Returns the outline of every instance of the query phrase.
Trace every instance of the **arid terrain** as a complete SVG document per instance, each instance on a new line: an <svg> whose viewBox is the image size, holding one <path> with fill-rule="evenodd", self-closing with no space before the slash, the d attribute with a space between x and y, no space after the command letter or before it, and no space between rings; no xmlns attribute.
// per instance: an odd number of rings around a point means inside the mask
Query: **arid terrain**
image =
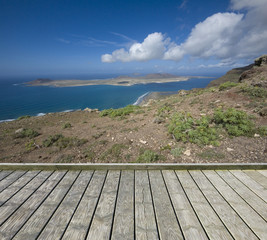
<svg viewBox="0 0 267 240"><path fill-rule="evenodd" d="M159 83L175 82L186 81L190 79L190 77L179 76L167 74L163 74L159 73L157 74L148 74L144 76L139 77L121 76L114 78L107 79L85 80L76 80L78 79L70 80L61 80L41 79L37 79L33 81L28 82L24 83L29 86L40 86L63 87L73 87L77 86L100 85L104 85L127 86L131 86L136 84Z"/></svg>
<svg viewBox="0 0 267 240"><path fill-rule="evenodd" d="M25 116L15 121L0 123L0 162L36 162L83 163L144 162L193 163L210 162L214 163L221 162L242 163L267 162L267 66L265 57L256 65L251 65L251 67L228 73L219 82L215 80L206 89L195 89L188 91L181 90L177 94L148 99L140 106L130 106L117 110L105 110L101 112L97 110L88 109L67 113L55 113L37 117L29 117Z"/></svg>

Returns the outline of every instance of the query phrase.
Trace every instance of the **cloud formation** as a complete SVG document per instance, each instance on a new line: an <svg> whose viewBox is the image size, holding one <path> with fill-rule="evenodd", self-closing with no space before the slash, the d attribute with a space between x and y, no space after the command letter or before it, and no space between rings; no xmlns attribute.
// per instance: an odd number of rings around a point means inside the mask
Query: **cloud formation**
<svg viewBox="0 0 267 240"><path fill-rule="evenodd" d="M240 59L257 56L267 50L267 27L266 0L231 0L231 9L234 11L246 10L246 14L231 12L221 13L217 13L207 18L203 21L195 25L188 37L183 43L177 44L161 33L157 32L148 35L142 43L133 43L128 50L122 48L114 51L110 54L106 54L102 55L102 62L114 62L119 61L123 62L138 61L146 61L154 59L170 60L179 61L186 55L198 58L208 58L212 57L222 60L230 58Z"/></svg>

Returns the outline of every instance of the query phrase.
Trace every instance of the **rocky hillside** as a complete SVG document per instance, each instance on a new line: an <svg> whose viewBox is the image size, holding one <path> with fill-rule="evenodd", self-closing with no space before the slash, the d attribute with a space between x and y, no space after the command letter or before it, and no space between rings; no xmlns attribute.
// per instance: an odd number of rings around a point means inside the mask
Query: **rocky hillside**
<svg viewBox="0 0 267 240"><path fill-rule="evenodd" d="M69 113L55 113L37 117L24 116L15 121L0 123L0 162L7 162L133 162L168 162L177 163L187 162L191 163L210 162L267 162L267 56L262 56L254 64L242 69L235 69L229 72L222 78L214 81L206 89L195 89L188 91L183 91L171 96L156 100L151 99L142 106L128 106L124 108L115 110L111 109L102 111L88 109Z"/></svg>

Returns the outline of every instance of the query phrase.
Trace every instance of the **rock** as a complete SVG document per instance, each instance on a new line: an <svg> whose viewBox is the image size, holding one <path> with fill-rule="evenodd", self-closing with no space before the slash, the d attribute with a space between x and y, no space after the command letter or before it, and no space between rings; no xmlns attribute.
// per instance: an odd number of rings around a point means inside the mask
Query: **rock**
<svg viewBox="0 0 267 240"><path fill-rule="evenodd" d="M144 141L140 139L139 142L143 144L147 144L147 141Z"/></svg>
<svg viewBox="0 0 267 240"><path fill-rule="evenodd" d="M255 133L254 136L256 138L260 137L260 135Z"/></svg>
<svg viewBox="0 0 267 240"><path fill-rule="evenodd" d="M17 134L23 132L24 128L20 128L16 130L15 133Z"/></svg>
<svg viewBox="0 0 267 240"><path fill-rule="evenodd" d="M91 113L92 112L99 112L99 110L98 109L94 109L86 108L82 111L86 111Z"/></svg>
<svg viewBox="0 0 267 240"><path fill-rule="evenodd" d="M255 87L267 88L267 81L265 80L266 81L261 81L254 83L250 84Z"/></svg>
<svg viewBox="0 0 267 240"><path fill-rule="evenodd" d="M267 55L262 55L262 56L254 60L255 65L257 66L261 66L267 64Z"/></svg>
<svg viewBox="0 0 267 240"><path fill-rule="evenodd" d="M259 111L260 116L267 116L267 107L265 107L263 108Z"/></svg>
<svg viewBox="0 0 267 240"><path fill-rule="evenodd" d="M185 90L181 90L178 92L178 96L184 96L189 94L185 91Z"/></svg>
<svg viewBox="0 0 267 240"><path fill-rule="evenodd" d="M213 103L217 103L221 102L221 100L217 100Z"/></svg>
<svg viewBox="0 0 267 240"><path fill-rule="evenodd" d="M189 149L185 151L184 154L184 155L189 156L191 155L191 151Z"/></svg>
<svg viewBox="0 0 267 240"><path fill-rule="evenodd" d="M235 150L231 148L227 148L227 151L230 152L234 151Z"/></svg>

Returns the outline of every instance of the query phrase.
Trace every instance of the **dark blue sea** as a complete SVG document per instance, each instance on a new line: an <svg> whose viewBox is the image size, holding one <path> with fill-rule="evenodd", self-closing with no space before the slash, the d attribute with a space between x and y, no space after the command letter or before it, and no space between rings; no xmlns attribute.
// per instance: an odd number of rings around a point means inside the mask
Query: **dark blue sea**
<svg viewBox="0 0 267 240"><path fill-rule="evenodd" d="M83 109L87 107L92 108L97 108L101 110L109 108L119 108L127 105L136 103L138 99L145 94L151 92L156 92L177 91L182 89L187 90L194 88L199 88L206 87L208 83L215 78L204 78L200 79L196 78L191 78L189 81L154 84L140 84L129 87L121 86L108 86L98 85L92 86L70 87L59 88L51 87L30 87L23 84L25 82L33 80L36 78L0 78L0 121L14 119L24 115L40 115L52 112L56 112L71 111L79 109ZM86 78L89 79L96 79L95 75ZM115 76L105 76L106 78Z"/></svg>

